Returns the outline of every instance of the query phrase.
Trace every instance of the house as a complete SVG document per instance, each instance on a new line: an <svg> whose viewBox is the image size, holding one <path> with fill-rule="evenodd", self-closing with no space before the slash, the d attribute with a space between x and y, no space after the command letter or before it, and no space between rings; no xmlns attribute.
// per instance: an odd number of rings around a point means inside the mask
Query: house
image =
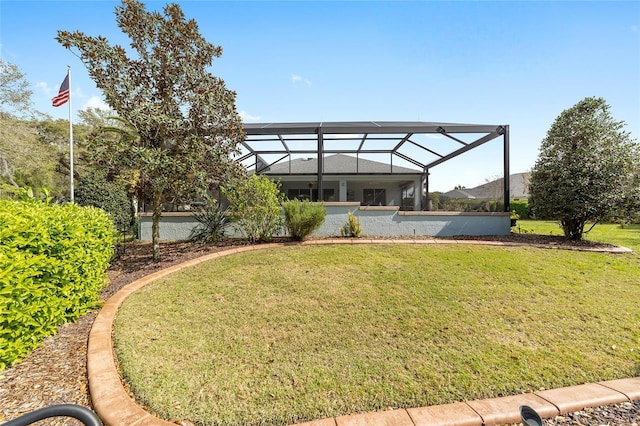
<svg viewBox="0 0 640 426"><path fill-rule="evenodd" d="M414 188L423 188L423 170L393 165L345 154L326 155L323 160L323 193L322 200L330 202L357 202L365 206L398 206L402 210L420 210L422 190L415 192ZM316 178L318 170L318 162L316 157L303 157L274 164L264 169L262 173L281 183L281 189L289 199L307 199L316 202L319 198Z"/></svg>
<svg viewBox="0 0 640 426"><path fill-rule="evenodd" d="M503 177L472 188L460 188L449 191L443 194L446 197L453 199L460 199L484 201L485 200L500 200L503 196ZM529 197L528 188L530 173L518 173L510 175L509 183L510 191L510 200L525 200Z"/></svg>
<svg viewBox="0 0 640 426"><path fill-rule="evenodd" d="M509 181L505 181L501 189L503 196L507 201L500 212L476 211L429 211L429 203L425 195L429 193L429 176L437 166L466 153L488 142L501 138L503 149L501 159L505 175L509 175L509 126L432 122L400 122L359 121L351 122L244 123L245 138L234 159L251 173L261 173L281 182L282 189L288 197L327 201L327 214L318 235L338 236L349 212L356 215L368 235L391 236L427 235L436 236L471 235L506 235L510 232L509 205ZM166 213L162 216L161 239L182 239L189 235L196 222L189 212ZM140 213L140 239L150 239L152 213Z"/></svg>

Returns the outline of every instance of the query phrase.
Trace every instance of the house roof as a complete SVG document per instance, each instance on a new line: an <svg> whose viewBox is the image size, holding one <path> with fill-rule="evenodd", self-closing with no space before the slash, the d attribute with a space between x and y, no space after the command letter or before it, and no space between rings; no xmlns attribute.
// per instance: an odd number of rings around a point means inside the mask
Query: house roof
<svg viewBox="0 0 640 426"><path fill-rule="evenodd" d="M466 189L454 189L443 194L443 195L452 199L476 199L477 197L475 194L470 191Z"/></svg>
<svg viewBox="0 0 640 426"><path fill-rule="evenodd" d="M386 174L421 175L422 171L418 169L414 169L365 159L343 154L326 155L323 160L324 175L348 175L363 174L367 175ZM317 174L317 168L318 164L317 157L307 157L294 159L282 162L272 165L261 172L271 176L278 175L313 175Z"/></svg>
<svg viewBox="0 0 640 426"><path fill-rule="evenodd" d="M495 180L478 186L473 188L455 189L442 194L453 199L495 199L502 195L503 181L503 177ZM517 173L511 175L509 180L510 192L510 199L528 198L528 185L530 173Z"/></svg>

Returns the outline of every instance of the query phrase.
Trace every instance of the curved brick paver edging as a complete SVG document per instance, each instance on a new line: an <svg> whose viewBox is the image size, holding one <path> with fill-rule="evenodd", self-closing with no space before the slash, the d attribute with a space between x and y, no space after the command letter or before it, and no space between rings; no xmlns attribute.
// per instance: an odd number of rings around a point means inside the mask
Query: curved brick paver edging
<svg viewBox="0 0 640 426"><path fill-rule="evenodd" d="M640 377L636 377L542 391L499 398L478 400L426 407L392 410L323 419L301 424L309 426L343 426L396 425L421 426L434 425L469 426L520 422L519 405L528 405L536 409L542 417L547 418L588 407L640 400ZM124 287L106 301L95 319L88 338L87 371L91 398L95 410L106 426L171 426L176 424L158 418L147 412L133 400L123 386L114 358L112 332L113 324L118 309L129 295L156 280L185 268L220 257L242 252L294 245L351 244L480 244L502 246L531 246L522 243L464 240L390 240L348 239L341 238L305 241L301 243L280 243L253 245L230 249L200 257L162 270L143 277ZM590 251L604 251L616 253L632 252L624 247L609 249L586 249ZM565 248L559 246L535 245L544 248Z"/></svg>

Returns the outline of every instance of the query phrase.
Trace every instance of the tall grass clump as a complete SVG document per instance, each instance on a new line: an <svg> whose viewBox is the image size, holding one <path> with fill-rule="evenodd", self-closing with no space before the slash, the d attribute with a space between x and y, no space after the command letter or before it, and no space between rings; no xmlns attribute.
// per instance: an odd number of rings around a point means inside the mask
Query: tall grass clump
<svg viewBox="0 0 640 426"><path fill-rule="evenodd" d="M285 226L292 237L296 240L301 241L310 235L321 226L325 219L326 213L326 209L322 203L312 203L307 200L303 201L296 199L283 202L283 207L285 218Z"/></svg>

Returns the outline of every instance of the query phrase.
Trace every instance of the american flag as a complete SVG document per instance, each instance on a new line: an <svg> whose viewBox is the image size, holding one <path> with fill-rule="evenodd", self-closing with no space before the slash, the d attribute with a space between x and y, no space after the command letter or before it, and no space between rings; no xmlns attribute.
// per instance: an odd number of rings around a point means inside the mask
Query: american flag
<svg viewBox="0 0 640 426"><path fill-rule="evenodd" d="M66 103L69 99L70 94L69 87L69 76L68 73L60 87L58 95L52 99L52 103L53 107L57 107L62 105Z"/></svg>

